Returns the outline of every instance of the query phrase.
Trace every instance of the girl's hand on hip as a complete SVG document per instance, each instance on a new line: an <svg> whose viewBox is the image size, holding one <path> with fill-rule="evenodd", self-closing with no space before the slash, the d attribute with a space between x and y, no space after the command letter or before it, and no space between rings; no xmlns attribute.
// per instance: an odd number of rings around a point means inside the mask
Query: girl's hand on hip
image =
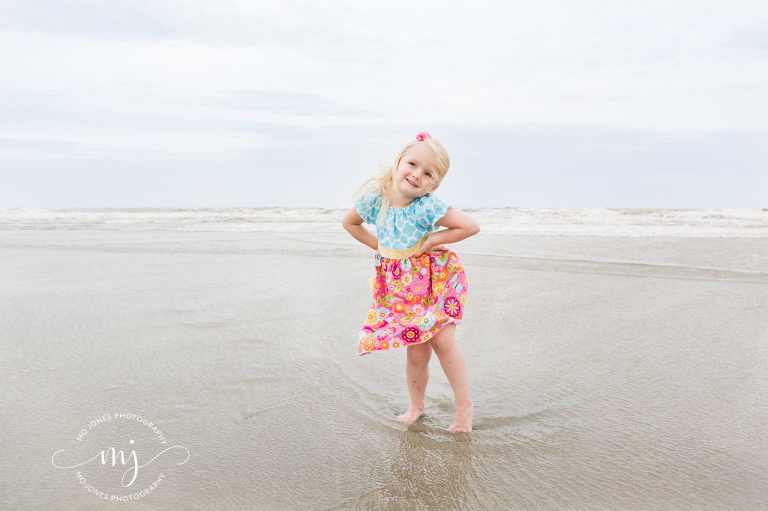
<svg viewBox="0 0 768 511"><path fill-rule="evenodd" d="M437 255L433 250L445 250L445 247L441 245L437 245L428 237L424 242L417 253L413 255L418 257L426 253L426 254Z"/></svg>

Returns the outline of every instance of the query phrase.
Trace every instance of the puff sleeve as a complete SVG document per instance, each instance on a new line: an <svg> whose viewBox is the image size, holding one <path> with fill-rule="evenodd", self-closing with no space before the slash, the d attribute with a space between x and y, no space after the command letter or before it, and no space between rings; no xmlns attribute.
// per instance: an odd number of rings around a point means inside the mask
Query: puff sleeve
<svg viewBox="0 0 768 511"><path fill-rule="evenodd" d="M435 222L442 218L451 206L430 193L420 199L414 209L417 223L425 229L433 230Z"/></svg>
<svg viewBox="0 0 768 511"><path fill-rule="evenodd" d="M365 194L355 201L355 205L358 213L365 223L375 224L381 203L381 195L369 194Z"/></svg>

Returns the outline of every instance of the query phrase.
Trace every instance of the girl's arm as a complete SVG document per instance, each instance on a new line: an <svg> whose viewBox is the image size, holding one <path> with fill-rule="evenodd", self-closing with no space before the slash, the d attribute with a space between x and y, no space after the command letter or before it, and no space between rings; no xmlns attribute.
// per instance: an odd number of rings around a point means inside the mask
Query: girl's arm
<svg viewBox="0 0 768 511"><path fill-rule="evenodd" d="M362 225L364 221L363 219L358 213L355 207L353 207L343 216L342 223L343 227L355 238L362 243L370 247L374 250L378 249L378 239Z"/></svg>
<svg viewBox="0 0 768 511"><path fill-rule="evenodd" d="M434 232L429 235L416 255L420 255L431 252L432 248L445 243L457 242L476 234L480 231L480 226L474 219L462 211L454 208L449 208L443 217L435 223L437 225L447 227L447 229Z"/></svg>

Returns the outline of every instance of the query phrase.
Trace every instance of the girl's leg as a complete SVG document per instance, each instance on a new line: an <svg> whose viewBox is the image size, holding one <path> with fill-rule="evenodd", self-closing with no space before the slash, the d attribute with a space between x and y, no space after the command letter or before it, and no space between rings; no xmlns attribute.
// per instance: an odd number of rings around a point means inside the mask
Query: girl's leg
<svg viewBox="0 0 768 511"><path fill-rule="evenodd" d="M472 421L473 405L469 393L467 373L463 354L455 341L455 331L456 325L451 324L444 327L429 341L438 357L448 380L453 390L456 408L454 422L448 429L453 433L463 432L470 433L472 428Z"/></svg>
<svg viewBox="0 0 768 511"><path fill-rule="evenodd" d="M420 344L407 347L407 356L406 373L411 402L409 407L404 413L397 417L397 420L405 424L411 424L415 422L421 414L425 405L424 400L429 374L428 373L428 364L431 357L432 349L430 342L425 342Z"/></svg>

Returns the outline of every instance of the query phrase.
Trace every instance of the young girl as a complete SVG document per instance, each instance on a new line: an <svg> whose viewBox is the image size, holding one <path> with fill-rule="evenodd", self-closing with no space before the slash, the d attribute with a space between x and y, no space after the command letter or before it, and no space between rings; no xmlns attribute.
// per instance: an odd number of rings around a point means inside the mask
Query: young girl
<svg viewBox="0 0 768 511"><path fill-rule="evenodd" d="M411 401L407 410L396 418L400 423L413 424L422 413L428 377L428 364L434 348L455 395L455 422L448 428L452 433L471 432L473 405L470 398L464 356L455 341L455 327L461 323L468 285L464 269L456 254L440 244L459 241L480 232L477 222L465 213L448 205L433 195L449 169L449 158L444 147L428 133L422 132L404 147L391 167L383 167L381 174L366 181L357 192L362 194L342 220L343 227L359 241L375 250L375 275L371 280L374 300L359 336L358 355L365 355L375 351L407 346L406 374ZM376 225L376 237L363 227L364 222ZM435 231L437 225L448 228Z"/></svg>

